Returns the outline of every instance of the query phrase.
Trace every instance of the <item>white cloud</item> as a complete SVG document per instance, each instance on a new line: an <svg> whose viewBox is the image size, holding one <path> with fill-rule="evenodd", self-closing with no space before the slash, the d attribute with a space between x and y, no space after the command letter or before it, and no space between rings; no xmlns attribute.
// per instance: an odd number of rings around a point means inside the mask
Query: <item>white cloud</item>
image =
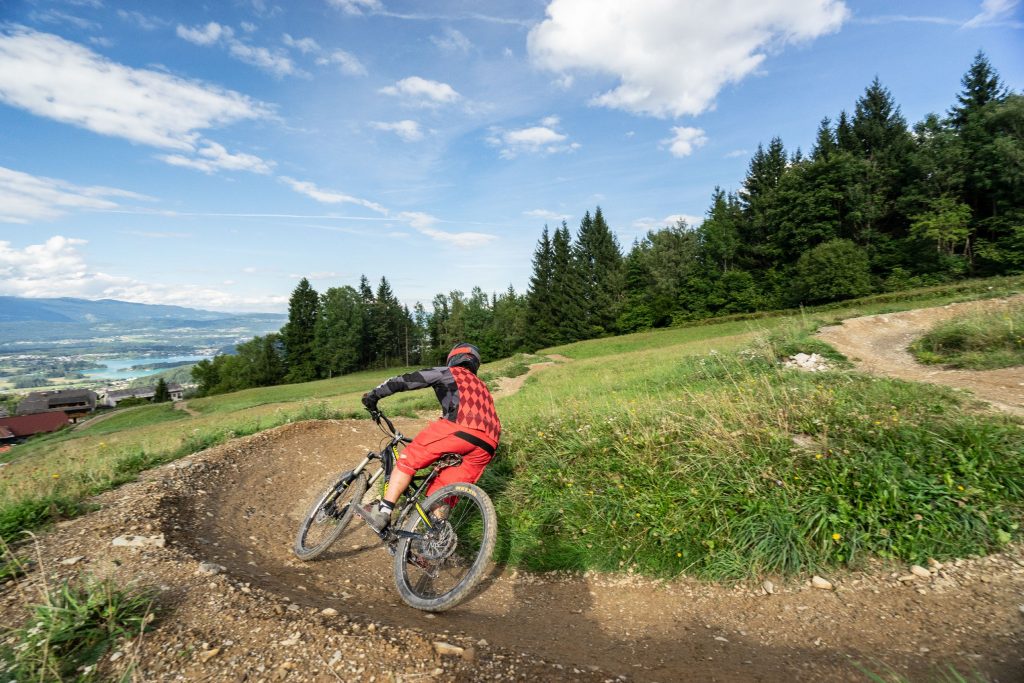
<svg viewBox="0 0 1024 683"><path fill-rule="evenodd" d="M357 57L346 51L340 49L328 50L324 48L313 38L295 38L287 33L283 35L283 41L286 46L296 49L304 55L315 57L315 63L320 66L335 65L339 66L341 72L348 75L361 76L367 74L367 69Z"/></svg>
<svg viewBox="0 0 1024 683"><path fill-rule="evenodd" d="M708 140L704 130L693 127L672 127L672 137L662 141L662 144L668 145L670 152L675 156L681 158L691 155L696 149L706 144Z"/></svg>
<svg viewBox="0 0 1024 683"><path fill-rule="evenodd" d="M364 207L387 216L388 210L380 204L335 191L322 189L310 182L297 180L286 176L281 176L280 180L288 185L295 191L322 203L332 204L347 203Z"/></svg>
<svg viewBox="0 0 1024 683"><path fill-rule="evenodd" d="M383 10L383 6L379 0L328 0L328 4L350 15L361 15L365 12L371 12Z"/></svg>
<svg viewBox="0 0 1024 683"><path fill-rule="evenodd" d="M13 223L27 223L38 220L55 218L73 210L97 210L112 209L118 206L110 197L121 197L139 200L150 200L145 196L116 188L96 187L80 187L61 180L35 176L0 166L0 222Z"/></svg>
<svg viewBox="0 0 1024 683"><path fill-rule="evenodd" d="M285 33L283 36L283 41L287 46L295 48L304 54L318 54L322 52L322 48L314 39L309 37L298 39L293 38L290 34Z"/></svg>
<svg viewBox="0 0 1024 683"><path fill-rule="evenodd" d="M98 30L101 26L95 22L73 15L53 9L42 11L31 12L31 17L34 21L39 22L55 24L69 24L81 30Z"/></svg>
<svg viewBox="0 0 1024 683"><path fill-rule="evenodd" d="M571 216L567 214L561 214L556 212L543 209L533 209L535 210L524 211L523 214L528 217L540 219L553 223L559 224L563 221L567 221Z"/></svg>
<svg viewBox="0 0 1024 683"><path fill-rule="evenodd" d="M215 289L176 282L169 285L140 281L129 277L107 274L90 267L80 249L88 242L58 235L49 238L45 243L32 245L19 249L7 241L0 241L0 295L32 297L54 297L71 296L92 299L106 298L152 304L166 304L229 310L250 309L277 310L286 302L286 297L238 297Z"/></svg>
<svg viewBox="0 0 1024 683"><path fill-rule="evenodd" d="M67 273L79 273L85 270L84 263L76 247L85 244L84 240L53 236L43 244L30 245L19 251L11 246L10 242L0 240L0 280L6 281L1 286L9 294L19 289L18 281L33 280L45 280L57 275Z"/></svg>
<svg viewBox="0 0 1024 683"><path fill-rule="evenodd" d="M541 121L541 125L509 130L493 128L487 140L489 144L500 148L500 157L510 159L524 153L542 153L549 154L574 151L580 147L579 143L567 142L568 136L555 130L553 126L558 125L559 121L558 117L550 116Z"/></svg>
<svg viewBox="0 0 1024 683"><path fill-rule="evenodd" d="M738 149L730 151L723 156L726 158L736 158L745 156L749 154L749 151L745 149Z"/></svg>
<svg viewBox="0 0 1024 683"><path fill-rule="evenodd" d="M1019 4L1019 0L983 0L981 7L981 12L962 25L965 28L976 28L998 24L1002 23L1011 18L1016 8ZM1009 22L1015 26L1021 26L1020 22Z"/></svg>
<svg viewBox="0 0 1024 683"><path fill-rule="evenodd" d="M176 32L179 37L194 44L202 46L208 46L212 45L221 39L221 37L230 37L233 33L232 29L221 25L215 22L211 22L204 26L192 28L181 25L177 25Z"/></svg>
<svg viewBox="0 0 1024 683"><path fill-rule="evenodd" d="M405 221L414 229L424 235L436 241L448 243L462 247L469 248L481 247L497 239L497 235L477 232L448 232L440 230L434 227L440 221L432 215L420 212L403 212L398 215L399 219Z"/></svg>
<svg viewBox="0 0 1024 683"><path fill-rule="evenodd" d="M349 75L358 76L367 75L367 70L360 60L352 54L340 49L334 49L316 61L318 65L326 65L333 64L338 66L342 73Z"/></svg>
<svg viewBox="0 0 1024 683"><path fill-rule="evenodd" d="M157 147L186 151L192 151L199 138L198 131L247 119L269 118L272 114L269 107L237 92L151 70L131 68L108 60L85 47L53 35L22 28L0 34L0 101L38 115L107 135Z"/></svg>
<svg viewBox="0 0 1024 683"><path fill-rule="evenodd" d="M240 61L265 70L279 78L287 75L307 76L304 72L297 68L288 56L279 50L273 50L263 47L256 47L232 38L229 42L229 53Z"/></svg>
<svg viewBox="0 0 1024 683"><path fill-rule="evenodd" d="M229 54L238 60L264 70L279 78L291 75L306 76L283 50L254 46L235 37L235 32L231 27L222 25L215 22L210 22L204 26L195 27L177 26L176 33L180 38L197 45L207 47L222 44L227 47Z"/></svg>
<svg viewBox="0 0 1024 683"><path fill-rule="evenodd" d="M461 96L448 84L413 76L398 81L392 86L388 86L380 90L380 93L404 98L406 103L413 106L428 107L435 107L446 104L451 104L460 100Z"/></svg>
<svg viewBox="0 0 1024 683"><path fill-rule="evenodd" d="M631 225L634 230L645 233L652 230L656 231L668 227L674 227L681 221L685 222L688 227L692 228L698 226L703 223L704 217L687 214L673 214L660 219L645 217L634 220Z"/></svg>
<svg viewBox="0 0 1024 683"><path fill-rule="evenodd" d="M371 127L380 130L394 133L404 140L410 142L419 141L425 136L418 122L411 120L402 120L395 122L371 122Z"/></svg>
<svg viewBox="0 0 1024 683"><path fill-rule="evenodd" d="M444 51L451 52L458 52L467 55L472 48L472 43L466 36L456 29L447 27L442 36L432 35L430 39L438 48Z"/></svg>
<svg viewBox="0 0 1024 683"><path fill-rule="evenodd" d="M715 97L725 84L737 82L754 72L766 58L766 52L793 43L805 42L838 30L850 14L843 0L726 0L654 1L625 4L618 0L552 0L547 8L547 18L529 32L528 50L535 65L557 72L580 71L611 76L619 81L618 86L593 98L592 104L660 117L700 114L713 106Z"/></svg>
<svg viewBox="0 0 1024 683"><path fill-rule="evenodd" d="M127 11L120 8L117 12L118 17L125 21L132 23L144 30L150 31L158 29L169 24L165 20L155 17L147 15L137 11Z"/></svg>
<svg viewBox="0 0 1024 683"><path fill-rule="evenodd" d="M169 155L158 155L158 159L172 165L196 169L209 174L219 170L238 171L247 171L260 174L266 174L270 172L274 164L253 155L242 153L231 154L220 144L210 141L204 141L199 149L190 157L179 154Z"/></svg>

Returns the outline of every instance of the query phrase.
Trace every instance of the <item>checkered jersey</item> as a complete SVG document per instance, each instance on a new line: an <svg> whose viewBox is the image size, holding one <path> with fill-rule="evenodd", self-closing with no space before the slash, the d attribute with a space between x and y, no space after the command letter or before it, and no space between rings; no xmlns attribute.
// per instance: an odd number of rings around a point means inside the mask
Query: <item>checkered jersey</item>
<svg viewBox="0 0 1024 683"><path fill-rule="evenodd" d="M461 425L467 426L483 432L489 436L497 443L500 436L500 422L497 415L492 396L483 381L468 369L457 366L449 369L459 388L459 404L456 422Z"/></svg>
<svg viewBox="0 0 1024 683"><path fill-rule="evenodd" d="M442 367L429 368L388 379L368 393L379 400L395 393L432 387L441 405L443 418L460 425L481 431L498 443L500 435L500 424L491 395L484 383L470 371L458 366L452 368Z"/></svg>

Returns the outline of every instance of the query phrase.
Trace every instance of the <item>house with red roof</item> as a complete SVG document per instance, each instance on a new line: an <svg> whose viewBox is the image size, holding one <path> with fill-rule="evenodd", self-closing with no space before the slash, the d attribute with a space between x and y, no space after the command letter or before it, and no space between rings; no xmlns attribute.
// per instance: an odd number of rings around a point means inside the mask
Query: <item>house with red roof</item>
<svg viewBox="0 0 1024 683"><path fill-rule="evenodd" d="M0 441L6 442L23 440L37 434L54 432L70 424L67 414L61 411L56 411L29 415L0 418ZM10 437L3 437L9 432Z"/></svg>

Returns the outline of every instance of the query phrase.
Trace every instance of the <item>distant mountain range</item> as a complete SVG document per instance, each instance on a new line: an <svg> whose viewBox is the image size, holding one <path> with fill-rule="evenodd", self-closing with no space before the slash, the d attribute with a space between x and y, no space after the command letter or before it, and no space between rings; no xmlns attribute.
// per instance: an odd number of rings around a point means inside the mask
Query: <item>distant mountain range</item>
<svg viewBox="0 0 1024 683"><path fill-rule="evenodd" d="M90 300L75 298L31 298L0 296L0 353L15 352L61 351L68 355L88 353L120 353L154 355L192 355L196 349L225 349L254 336L278 331L287 321L287 315L266 313L226 313L175 306L132 303L108 299Z"/></svg>
<svg viewBox="0 0 1024 683"><path fill-rule="evenodd" d="M90 300L75 298L29 298L0 296L0 322L28 322L83 323L152 322L158 320L182 322L198 322L219 321L236 318L248 318L283 317L276 314L249 314L223 313L177 306L144 304L119 301L110 299Z"/></svg>

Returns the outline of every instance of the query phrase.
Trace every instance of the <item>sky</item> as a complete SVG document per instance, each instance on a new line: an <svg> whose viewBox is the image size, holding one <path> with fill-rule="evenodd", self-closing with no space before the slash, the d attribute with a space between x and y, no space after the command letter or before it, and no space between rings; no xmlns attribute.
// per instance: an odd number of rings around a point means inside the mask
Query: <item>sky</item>
<svg viewBox="0 0 1024 683"><path fill-rule="evenodd" d="M716 186L737 190L757 145L779 135L789 150L810 150L819 121L849 110L875 76L890 90L909 123L948 110L977 51L983 49L1009 89L1024 91L1024 11L1019 0L524 0L502 3L479 0L225 0L205 3L92 0L0 0L0 296L106 298L228 311L286 311L288 298L303 276L319 291L386 277L402 302L427 305L438 292L527 290L534 250L544 225L577 228L584 212L600 207L624 250L647 232L682 220L698 225Z"/></svg>

